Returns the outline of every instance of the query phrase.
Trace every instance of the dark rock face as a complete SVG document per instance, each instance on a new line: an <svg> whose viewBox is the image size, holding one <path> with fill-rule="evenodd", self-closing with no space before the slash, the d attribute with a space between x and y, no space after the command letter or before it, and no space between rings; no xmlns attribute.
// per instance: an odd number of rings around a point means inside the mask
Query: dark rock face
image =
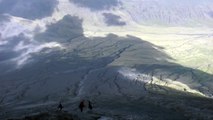
<svg viewBox="0 0 213 120"><path fill-rule="evenodd" d="M4 0L0 2L0 14L10 14L14 16L21 17L28 19L34 20L35 19L39 19L43 18L47 16L51 16L54 11L54 9L58 3L57 0Z"/></svg>

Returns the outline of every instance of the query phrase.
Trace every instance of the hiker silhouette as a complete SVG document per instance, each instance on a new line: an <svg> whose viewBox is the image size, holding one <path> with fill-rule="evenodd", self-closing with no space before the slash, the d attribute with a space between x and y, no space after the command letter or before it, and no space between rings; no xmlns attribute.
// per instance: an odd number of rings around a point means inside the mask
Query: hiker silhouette
<svg viewBox="0 0 213 120"><path fill-rule="evenodd" d="M88 107L91 111L93 108L91 103L92 102L88 100Z"/></svg>
<svg viewBox="0 0 213 120"><path fill-rule="evenodd" d="M60 102L57 108L58 108L59 111L62 111L63 107L61 103L62 102Z"/></svg>
<svg viewBox="0 0 213 120"><path fill-rule="evenodd" d="M83 109L85 106L84 102L86 101L82 100L79 105L79 108L82 113L83 111Z"/></svg>

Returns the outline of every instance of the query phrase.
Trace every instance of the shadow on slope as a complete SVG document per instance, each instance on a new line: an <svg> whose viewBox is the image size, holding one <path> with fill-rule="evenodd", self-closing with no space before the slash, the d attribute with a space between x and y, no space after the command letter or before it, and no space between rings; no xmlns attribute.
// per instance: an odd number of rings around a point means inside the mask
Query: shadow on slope
<svg viewBox="0 0 213 120"><path fill-rule="evenodd" d="M124 83L123 78L118 79L119 70L123 67L136 69L138 73L130 79L137 79L137 74L143 73L163 81L167 79L176 80L188 85L192 88L200 91L210 96L213 94L212 85L212 75L195 69L189 68L170 62L173 59L161 51L164 49L134 36L121 37L111 34L105 37L98 37L88 38L83 36L82 20L78 19L77 17L65 16L62 20L57 23L50 25L44 33L38 34L35 38L36 40L46 42L59 42L65 47L64 50L57 50L50 52L45 52L49 49L41 51L41 53L35 54L32 59L36 63L32 63L29 67L25 67L13 73L8 73L0 78L5 78L4 81L15 79L18 81L26 82L27 85L20 87L20 91L24 91L25 87L31 83L37 82L39 85L45 82L48 87L43 86L44 91L48 88L51 93L58 92L50 90L56 90L58 82L62 83L60 90L68 89L64 83L69 83L73 84L69 89L73 95L88 94L91 92L95 94L97 93L96 89L101 89L102 82L111 81L107 84L112 84L113 89L101 90L103 93L114 93L118 86L130 95L135 92L139 95L138 91L134 89L131 90L123 88L129 88L128 84ZM30 84L32 90L27 89L27 95L31 95L37 97L37 95L33 95L34 91L36 94L37 85L33 84ZM48 96L49 93L42 92L41 94L46 94L40 96ZM83 81L80 86L76 85ZM116 80L118 84L117 84L112 80ZM133 84L131 88L136 88ZM113 66L117 66L115 70ZM75 73L80 72L79 75ZM128 72L123 74L129 74ZM31 76L37 76L34 78ZM62 82L64 80L68 82ZM59 79L63 80L59 81ZM14 74L16 75L9 75Z"/></svg>
<svg viewBox="0 0 213 120"><path fill-rule="evenodd" d="M185 67L181 65L175 63L169 62L175 59L170 57L163 52L163 48L152 44L146 41L144 41L139 38L132 36L122 37L112 34L107 35L109 36L103 37L99 37L87 38L83 36L82 20L81 20L76 17L69 16L65 16L64 18L57 23L49 26L45 33L40 34L35 37L36 39L50 42L51 41L55 41L63 44L70 50L74 53L89 59L91 60L96 59L109 57L111 60L106 63L106 66L114 62L116 66L135 68L139 72L141 72L157 78L160 80L165 81L165 79L169 79L181 82L187 85L192 88L200 91L212 97L213 90L212 89L212 80L213 76L212 75L196 69Z"/></svg>
<svg viewBox="0 0 213 120"><path fill-rule="evenodd" d="M211 85L212 75L198 70L186 67L170 62L173 59L163 52L163 48L157 46L133 36L120 37L111 33L105 37L98 37L88 38L83 35L82 22L79 18L70 16L65 16L62 20L57 23L50 25L44 33L38 34L35 38L36 40L44 42L53 42L55 41L60 43L64 46L64 50L52 50L48 53L49 49L44 50L39 53L34 54L32 58L33 62L18 70L2 75L0 74L1 81L0 88L0 104L2 108L2 113L7 112L13 108L25 109L25 106L38 103L42 103L40 106L53 102L63 101L65 102L70 101L74 98L96 97L95 99L118 96L124 99L137 100L147 96L154 97L150 96L155 92L157 96L159 91L154 91L151 94L144 86L147 81L151 81L154 76L162 81L167 78L179 81L186 84L197 83L189 87L197 89L204 93L207 91L208 94L213 94ZM169 99L170 97L167 93L175 94L174 90L170 89L165 86L156 86L161 90L166 91L166 93L169 97L165 99L163 96L159 97L155 97L151 103L155 103L155 98L163 101ZM152 76L147 80L137 81L138 74L142 73ZM121 74L119 71L124 68L135 69L134 74L127 73ZM192 95L179 91L186 98L192 96ZM178 95L177 99L172 99L172 101L183 100ZM130 75L130 77L125 77L125 75ZM165 102L161 102L156 105L164 103ZM196 101L192 103L196 105ZM33 107L40 107L36 105ZM185 75L188 77L183 77Z"/></svg>

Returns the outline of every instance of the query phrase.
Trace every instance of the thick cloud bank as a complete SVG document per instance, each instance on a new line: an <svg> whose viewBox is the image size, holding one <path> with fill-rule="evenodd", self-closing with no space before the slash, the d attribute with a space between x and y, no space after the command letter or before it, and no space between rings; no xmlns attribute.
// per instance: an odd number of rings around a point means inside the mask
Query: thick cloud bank
<svg viewBox="0 0 213 120"><path fill-rule="evenodd" d="M105 23L109 26L125 26L126 24L126 23L122 21L120 16L112 14L113 13L103 13L103 15L105 18Z"/></svg>
<svg viewBox="0 0 213 120"><path fill-rule="evenodd" d="M0 14L9 14L14 16L21 17L28 19L32 19L32 20L36 19L40 19L49 16L51 16L54 11L55 8L58 2L56 1L58 0L4 0L0 1Z"/></svg>

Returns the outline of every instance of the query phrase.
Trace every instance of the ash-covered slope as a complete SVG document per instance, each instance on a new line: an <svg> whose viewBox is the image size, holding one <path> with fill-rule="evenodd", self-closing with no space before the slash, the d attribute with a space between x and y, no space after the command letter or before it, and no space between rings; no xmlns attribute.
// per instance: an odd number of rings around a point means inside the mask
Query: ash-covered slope
<svg viewBox="0 0 213 120"><path fill-rule="evenodd" d="M65 105L65 109L72 112L77 110L79 101L83 99L90 99L95 105L94 114L101 116L121 117L123 119L173 119L192 119L196 118L205 119L212 119L213 75L211 57L211 43L212 33L210 35L211 27L201 33L197 33L196 28L192 28L191 32L186 31L182 32L183 28L164 28L146 27L135 24L138 20L147 21L141 18L140 14L134 16L134 10L131 4L139 5L145 2L152 6L154 1L139 1L135 0L134 2L113 0L86 2L82 0L60 0L53 5L54 9L40 16L33 15L37 10L41 12L38 6L29 7L29 11L33 10L32 16L24 16L17 14L13 10L25 10L23 6L16 8L20 4L25 2L34 5L31 1L20 0L17 2L8 3L6 0L0 0L0 4L7 10L1 10L0 21L0 91L0 119L25 115L55 109L56 104L60 101ZM165 17L156 17L161 13L155 12L145 13L155 17L146 18L159 25L172 25L176 26L183 25L190 19L197 23L197 19L190 17L185 20L176 21L174 24ZM181 63L182 56L187 59L186 65ZM194 65L189 64L191 61L201 65L201 68ZM190 60L194 57L200 60L206 59L206 61L198 61ZM165 5L170 3L159 1L154 2ZM156 34L160 39L153 40ZM213 3L210 1L204 0L204 3ZM188 44L191 44L190 48L186 49ZM198 43L193 45L191 40ZM44 2L37 2L43 6ZM208 17L201 17L206 21ZM134 7L137 11L141 8ZM9 3L9 7L4 7ZM179 42L176 38L180 38ZM181 14L179 17L183 18ZM142 39L144 37L148 39Z"/></svg>
<svg viewBox="0 0 213 120"><path fill-rule="evenodd" d="M35 35L34 40L48 40L48 42L58 42L63 47L56 49L45 49L32 55L30 59L32 62L16 70L2 72L0 76L1 78L1 102L2 116L10 114L17 116L27 109L32 109L46 105L51 105L61 101L71 103L76 100L86 98L92 99L98 103L103 99L108 100L114 99L115 103L117 98L122 98L127 105L129 103L125 101L138 101L142 100L149 101L158 100L159 103L153 103L164 107L172 108L176 106L179 107L178 100L171 98L173 104L163 105L163 102L167 101L172 96L178 94L183 97L183 104L187 101L189 97L197 96L207 100L207 97L211 97L213 92L212 85L212 75L195 69L185 67L168 61L173 59L161 51L162 48L145 41L139 38L132 36L120 37L111 33L105 37L94 37L90 38L86 37L82 34L82 22L78 22L78 25L75 21L81 21L78 17L66 16L63 19L52 25L48 26L46 31ZM194 115L194 104L190 105L179 106L186 111ZM200 117L210 116L211 110L210 108L202 111ZM64 36L64 31L69 32L70 33ZM14 112L13 109L20 110L20 112ZM169 115L165 117L171 118L174 117ZM178 113L183 117L185 116L181 113ZM159 116L164 113L160 113L156 116ZM77 24L72 24L74 22ZM62 37L57 37L62 35ZM8 112L7 114L3 112Z"/></svg>

